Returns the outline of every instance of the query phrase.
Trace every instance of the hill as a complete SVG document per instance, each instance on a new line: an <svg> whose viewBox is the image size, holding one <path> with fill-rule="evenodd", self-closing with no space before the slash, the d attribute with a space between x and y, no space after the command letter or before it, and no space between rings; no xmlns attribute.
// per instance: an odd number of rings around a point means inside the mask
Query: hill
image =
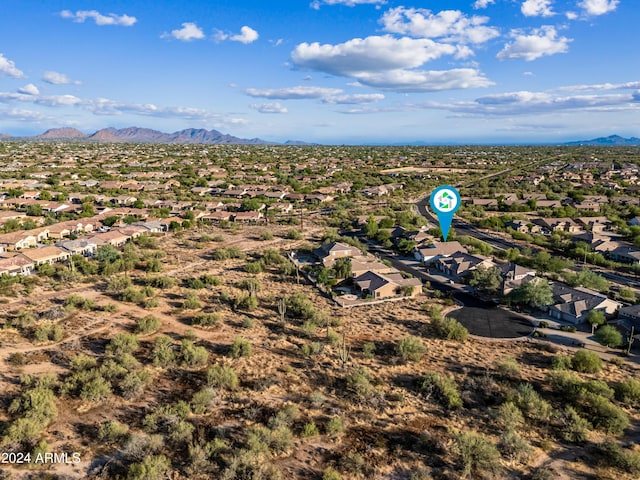
<svg viewBox="0 0 640 480"><path fill-rule="evenodd" d="M587 146L636 146L640 145L640 138L635 137L627 138L622 137L618 135L613 135L606 137L601 137L589 140L585 140L568 142L563 145L574 146L584 145Z"/></svg>
<svg viewBox="0 0 640 480"><path fill-rule="evenodd" d="M38 139L49 140L49 139L64 140L72 140L83 139L88 138L86 134L74 128L54 128L48 130L34 138Z"/></svg>

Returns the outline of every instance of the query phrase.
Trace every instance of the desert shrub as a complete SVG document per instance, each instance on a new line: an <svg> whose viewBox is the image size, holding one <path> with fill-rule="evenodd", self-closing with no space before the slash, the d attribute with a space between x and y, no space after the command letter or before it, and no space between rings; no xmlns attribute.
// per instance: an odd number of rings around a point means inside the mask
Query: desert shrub
<svg viewBox="0 0 640 480"><path fill-rule="evenodd" d="M181 308L186 309L198 309L202 306L200 301L198 297L195 293L188 293L182 303Z"/></svg>
<svg viewBox="0 0 640 480"><path fill-rule="evenodd" d="M88 299L76 294L70 294L64 301L64 305L73 307L81 309L89 310L95 308L95 304L92 300Z"/></svg>
<svg viewBox="0 0 640 480"><path fill-rule="evenodd" d="M272 240L274 237L272 233L270 231L266 230L264 231L262 231L259 237L260 240L265 241Z"/></svg>
<svg viewBox="0 0 640 480"><path fill-rule="evenodd" d="M338 416L333 416L327 423L325 427L325 432L326 430L327 435L333 436L337 436L343 433L346 429L342 418Z"/></svg>
<svg viewBox="0 0 640 480"><path fill-rule="evenodd" d="M258 307L258 301L257 297L246 293L242 293L237 296L234 300L233 305L234 309L237 310L251 311Z"/></svg>
<svg viewBox="0 0 640 480"><path fill-rule="evenodd" d="M640 382L633 377L629 377L623 381L619 382L614 385L615 394L615 398L621 402L631 407L635 407L640 406Z"/></svg>
<svg viewBox="0 0 640 480"><path fill-rule="evenodd" d="M120 295L120 300L124 302L137 303L142 303L145 299L145 295L143 291L134 287L128 287L124 289Z"/></svg>
<svg viewBox="0 0 640 480"><path fill-rule="evenodd" d="M281 453L289 450L293 442L293 434L289 428L283 426L271 430L261 425L251 428L247 432L247 438L246 442L248 449L254 452L271 453Z"/></svg>
<svg viewBox="0 0 640 480"><path fill-rule="evenodd" d="M210 388L205 388L195 393L192 398L191 402L191 406L193 413L198 414L205 414L212 405L215 398L216 398L216 394L214 390Z"/></svg>
<svg viewBox="0 0 640 480"><path fill-rule="evenodd" d="M574 353L572 360L572 368L578 372L593 373L599 372L602 368L603 363L601 358L594 352L582 349L580 349Z"/></svg>
<svg viewBox="0 0 640 480"><path fill-rule="evenodd" d="M241 250L237 247L226 247L217 249L213 252L213 258L216 260L239 259L245 257Z"/></svg>
<svg viewBox="0 0 640 480"><path fill-rule="evenodd" d="M524 422L524 417L521 411L515 403L508 401L499 406L497 411L496 418L497 423L506 430L515 428L516 427Z"/></svg>
<svg viewBox="0 0 640 480"><path fill-rule="evenodd" d="M373 359L375 356L376 347L374 342L365 342L363 346L363 357L367 359Z"/></svg>
<svg viewBox="0 0 640 480"><path fill-rule="evenodd" d="M364 368L358 368L346 377L347 389L359 399L370 399L378 394L375 387L371 382L371 376L368 370Z"/></svg>
<svg viewBox="0 0 640 480"><path fill-rule="evenodd" d="M419 388L421 392L428 396L434 395L442 406L452 410L462 407L463 403L458 390L455 380L451 377L434 372L430 372L419 380Z"/></svg>
<svg viewBox="0 0 640 480"><path fill-rule="evenodd" d="M34 331L34 337L35 341L40 342L54 341L55 342L60 341L64 335L64 331L62 327L58 324L50 321L45 321L40 324Z"/></svg>
<svg viewBox="0 0 640 480"><path fill-rule="evenodd" d="M564 355L555 355L552 360L552 368L555 370L567 370L572 368L572 360L570 356Z"/></svg>
<svg viewBox="0 0 640 480"><path fill-rule="evenodd" d="M504 458L513 461L524 463L532 456L532 448L528 441L522 438L517 432L512 429L508 429L501 435L498 447Z"/></svg>
<svg viewBox="0 0 640 480"><path fill-rule="evenodd" d="M441 314L439 315L432 315L431 324L432 327L440 338L464 342L468 336L468 330L454 318L444 317L444 319Z"/></svg>
<svg viewBox="0 0 640 480"><path fill-rule="evenodd" d="M145 280L146 285L150 286L154 288L162 289L162 290L171 288L176 285L176 280L173 278L165 275L161 276L150 277Z"/></svg>
<svg viewBox="0 0 640 480"><path fill-rule="evenodd" d="M155 331L159 329L160 325L160 319L152 315L149 315L137 320L136 332L142 334L148 334Z"/></svg>
<svg viewBox="0 0 640 480"><path fill-rule="evenodd" d="M351 452L344 454L340 460L340 465L346 472L350 474L354 477L358 477L366 475L367 468L367 464L365 460L361 454L356 452Z"/></svg>
<svg viewBox="0 0 640 480"><path fill-rule="evenodd" d="M286 238L292 240L300 240L303 238L302 233L295 229L289 229L286 234Z"/></svg>
<svg viewBox="0 0 640 480"><path fill-rule="evenodd" d="M319 430L317 426L314 422L310 422L305 424L301 433L301 437L305 438L319 435Z"/></svg>
<svg viewBox="0 0 640 480"><path fill-rule="evenodd" d="M640 475L640 452L636 452L622 449L618 444L612 441L605 441L604 443L597 445L595 459L597 463L604 466L616 468L623 471L636 476Z"/></svg>
<svg viewBox="0 0 640 480"><path fill-rule="evenodd" d="M152 354L153 365L157 366L166 367L172 365L175 361L175 351L173 350L171 337L163 336L159 336L155 338Z"/></svg>
<svg viewBox="0 0 640 480"><path fill-rule="evenodd" d="M590 423L585 419L581 417L575 409L570 406L568 406L565 410L563 417L563 425L562 430L563 440L574 443L581 443L587 440L589 431L591 427Z"/></svg>
<svg viewBox="0 0 640 480"><path fill-rule="evenodd" d="M86 401L97 402L102 401L109 397L112 393L111 383L100 375L99 374L82 385L79 394L80 398Z"/></svg>
<svg viewBox="0 0 640 480"><path fill-rule="evenodd" d="M98 438L102 441L113 443L116 443L121 441L127 436L130 428L126 425L116 421L109 421L102 424L98 432Z"/></svg>
<svg viewBox="0 0 640 480"><path fill-rule="evenodd" d="M301 328L302 332L308 337L313 337L315 334L318 327L318 326L314 321L308 320L303 323L303 324Z"/></svg>
<svg viewBox="0 0 640 480"><path fill-rule="evenodd" d="M149 435L142 433L134 433L129 438L125 444L122 451L123 455L131 461L136 462L140 462L146 457L154 454L160 451L163 445L163 439L161 435Z"/></svg>
<svg viewBox="0 0 640 480"><path fill-rule="evenodd" d="M114 336L110 341L106 348L106 352L114 356L120 356L128 353L131 354L137 350L139 345L137 336L133 334L122 333Z"/></svg>
<svg viewBox="0 0 640 480"><path fill-rule="evenodd" d="M292 316L306 320L314 319L317 315L317 310L309 298L303 292L297 292L286 299L287 306L287 310Z"/></svg>
<svg viewBox="0 0 640 480"><path fill-rule="evenodd" d="M629 425L629 419L623 410L612 403L606 398L600 395L594 394L587 394L585 400L585 411L588 415L594 427L613 435L621 435Z"/></svg>
<svg viewBox="0 0 640 480"><path fill-rule="evenodd" d="M131 399L139 397L144 392L145 388L151 384L153 377L149 371L145 370L138 370L127 373L120 383L120 387L123 397L127 399Z"/></svg>
<svg viewBox="0 0 640 480"><path fill-rule="evenodd" d="M193 424L185 420L181 420L177 422L170 423L168 427L168 437L171 443L176 444L191 442L195 428Z"/></svg>
<svg viewBox="0 0 640 480"><path fill-rule="evenodd" d="M12 401L8 409L9 414L26 418L32 419L35 425L41 429L45 427L56 418L58 410L57 410L54 392L48 388L40 386L35 386L37 387L24 390L20 396Z"/></svg>
<svg viewBox="0 0 640 480"><path fill-rule="evenodd" d="M202 313L195 316L191 319L191 324L202 327L211 327L215 326L220 322L221 317L219 313Z"/></svg>
<svg viewBox="0 0 640 480"><path fill-rule="evenodd" d="M253 275L256 275L263 272L263 265L261 261L255 261L253 262L249 262L245 264L244 268L246 272Z"/></svg>
<svg viewBox="0 0 640 480"><path fill-rule="evenodd" d="M515 358L511 357L507 357L496 363L496 368L499 374L507 378L520 378L520 366L518 362Z"/></svg>
<svg viewBox="0 0 640 480"><path fill-rule="evenodd" d="M205 347L197 346L190 339L183 339L181 345L180 352L183 364L190 367L200 367L206 365L208 360L209 354Z"/></svg>
<svg viewBox="0 0 640 480"><path fill-rule="evenodd" d="M463 478L475 473L480 477L484 472L496 472L499 468L500 455L496 447L483 435L475 432L468 431L457 434L455 438L455 443L458 456L458 465Z"/></svg>
<svg viewBox="0 0 640 480"><path fill-rule="evenodd" d="M338 471L331 467L327 467L323 472L322 476L322 480L342 480L342 477Z"/></svg>
<svg viewBox="0 0 640 480"><path fill-rule="evenodd" d="M531 384L527 383L522 383L517 387L516 391L509 395L511 400L518 406L526 417L533 420L544 421L548 420L552 412L551 405L541 397Z"/></svg>
<svg viewBox="0 0 640 480"><path fill-rule="evenodd" d="M132 280L127 276L114 276L108 281L107 286L107 292L111 294L120 294L126 289L132 286Z"/></svg>
<svg viewBox="0 0 640 480"><path fill-rule="evenodd" d="M216 388L220 388L228 390L233 390L237 388L239 384L237 374L233 368L225 365L215 364L210 367L207 371L207 384L211 387Z"/></svg>
<svg viewBox="0 0 640 480"><path fill-rule="evenodd" d="M301 415L298 406L295 404L287 404L282 408L274 415L269 419L268 424L272 430L276 430L283 427L291 427L295 421L299 419Z"/></svg>
<svg viewBox="0 0 640 480"><path fill-rule="evenodd" d="M230 349L230 356L234 358L246 357L251 356L252 350L252 346L250 341L240 337L236 337Z"/></svg>
<svg viewBox="0 0 640 480"><path fill-rule="evenodd" d="M160 480L166 477L166 474L170 471L171 464L168 458L163 455L151 455L144 457L143 461L133 463L129 466L127 474L127 480Z"/></svg>
<svg viewBox="0 0 640 480"><path fill-rule="evenodd" d="M416 362L420 360L427 349L419 338L412 336L402 338L395 347L396 356L397 355L405 362L409 361Z"/></svg>

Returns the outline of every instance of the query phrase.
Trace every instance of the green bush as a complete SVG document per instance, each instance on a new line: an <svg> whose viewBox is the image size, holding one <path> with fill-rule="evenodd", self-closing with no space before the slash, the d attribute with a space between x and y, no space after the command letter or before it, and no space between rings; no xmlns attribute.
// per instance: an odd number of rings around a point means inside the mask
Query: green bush
<svg viewBox="0 0 640 480"><path fill-rule="evenodd" d="M551 405L541 397L531 384L527 383L522 383L517 388L515 392L513 392L509 395L511 401L513 401L521 410L526 417L533 420L541 421L545 421L550 418L552 411Z"/></svg>
<svg viewBox="0 0 640 480"><path fill-rule="evenodd" d="M419 361L427 350L419 338L412 336L402 338L395 347L396 354L405 362L410 361L415 362Z"/></svg>
<svg viewBox="0 0 640 480"><path fill-rule="evenodd" d="M468 330L454 318L446 317L443 318L442 315L434 315L431 320L431 325L432 327L440 338L464 342L468 336Z"/></svg>
<svg viewBox="0 0 640 480"><path fill-rule="evenodd" d="M342 477L339 472L331 467L327 467L323 472L322 476L322 480L342 480Z"/></svg>
<svg viewBox="0 0 640 480"><path fill-rule="evenodd" d="M252 351L252 347L251 343L247 340L240 337L236 337L231 347L230 352L230 356L234 358L247 357L251 355Z"/></svg>
<svg viewBox="0 0 640 480"><path fill-rule="evenodd" d="M580 443L584 442L588 439L588 435L591 425L587 420L583 418L570 406L568 406L565 411L564 416L564 424L562 428L563 440L574 443Z"/></svg>
<svg viewBox="0 0 640 480"><path fill-rule="evenodd" d="M631 407L636 407L640 406L640 382L633 377L629 377L623 381L619 382L614 385L615 394L615 398L621 402Z"/></svg>
<svg viewBox="0 0 640 480"><path fill-rule="evenodd" d="M428 395L434 395L438 400L442 406L450 410L457 409L464 406L455 380L451 377L434 372L430 372L420 379L419 384L420 391Z"/></svg>
<svg viewBox="0 0 640 480"><path fill-rule="evenodd" d="M237 374L233 368L225 365L215 364L210 367L207 371L207 383L210 387L226 389L227 390L233 390L237 388L239 384Z"/></svg>
<svg viewBox="0 0 640 480"><path fill-rule="evenodd" d="M156 317L151 315L146 316L137 320L136 332L142 334L148 334L155 331L159 329L160 325L160 319Z"/></svg>
<svg viewBox="0 0 640 480"><path fill-rule="evenodd" d="M113 443L116 443L121 441L127 436L130 428L126 425L116 421L109 421L101 424L98 434L98 438L102 441Z"/></svg>
<svg viewBox="0 0 640 480"><path fill-rule="evenodd" d="M580 349L574 353L572 360L572 365L573 369L579 372L590 373L597 373L602 369L603 363L601 358L594 352L582 349Z"/></svg>
<svg viewBox="0 0 640 480"><path fill-rule="evenodd" d="M552 360L552 368L555 370L567 370L572 368L572 360L570 356L564 355L556 355Z"/></svg>
<svg viewBox="0 0 640 480"><path fill-rule="evenodd" d="M190 340L186 338L182 340L180 352L181 354L183 364L190 367L200 367L205 365L208 361L209 353L205 347L197 346Z"/></svg>
<svg viewBox="0 0 640 480"><path fill-rule="evenodd" d="M589 394L585 399L585 413L587 413L594 427L607 433L614 435L621 435L629 425L629 419L622 409L613 404L606 398L600 395L594 394Z"/></svg>
<svg viewBox="0 0 640 480"><path fill-rule="evenodd" d="M596 340L602 344L608 347L612 348L616 348L620 347L623 343L623 338L621 333L614 327L610 325L605 325L597 329L595 336Z"/></svg>
<svg viewBox="0 0 640 480"><path fill-rule="evenodd" d="M325 432L326 430L327 435L333 436L337 436L345 432L345 426L342 418L338 416L333 416L327 423L325 427Z"/></svg>
<svg viewBox="0 0 640 480"><path fill-rule="evenodd" d="M172 346L172 339L166 336L159 336L155 338L152 356L153 363L155 366L166 367L174 364L176 356Z"/></svg>
<svg viewBox="0 0 640 480"><path fill-rule="evenodd" d="M486 437L481 434L469 431L470 432L460 432L455 438L458 457L458 463L463 479L473 473L477 474L477 478L481 478L485 472L493 473L499 470L500 455L496 447Z"/></svg>
<svg viewBox="0 0 640 480"><path fill-rule="evenodd" d="M106 352L111 355L118 357L128 353L131 354L137 350L139 345L137 336L133 334L122 333L114 336L110 341L106 348Z"/></svg>
<svg viewBox="0 0 640 480"><path fill-rule="evenodd" d="M616 468L623 471L636 476L640 475L640 452L636 452L622 449L618 444L612 441L606 441L603 443L596 446L596 459L599 464L604 466Z"/></svg>
<svg viewBox="0 0 640 480"><path fill-rule="evenodd" d="M160 480L165 478L170 469L171 464L168 458L163 455L151 455L146 457L140 462L132 463L129 467L127 474L127 480Z"/></svg>
<svg viewBox="0 0 640 480"><path fill-rule="evenodd" d="M517 432L512 429L507 429L500 437L499 449L505 459L522 463L526 463L532 455L532 448L528 441L522 438Z"/></svg>
<svg viewBox="0 0 640 480"><path fill-rule="evenodd" d="M319 430L315 423L314 422L310 422L305 424L301 433L301 437L305 438L319 435Z"/></svg>
<svg viewBox="0 0 640 480"><path fill-rule="evenodd" d="M375 356L376 347L374 342L367 342L363 344L363 357L367 359L373 359Z"/></svg>
<svg viewBox="0 0 640 480"><path fill-rule="evenodd" d="M203 327L212 327L217 325L220 321L221 317L219 313L202 313L193 317L191 320L192 325Z"/></svg>

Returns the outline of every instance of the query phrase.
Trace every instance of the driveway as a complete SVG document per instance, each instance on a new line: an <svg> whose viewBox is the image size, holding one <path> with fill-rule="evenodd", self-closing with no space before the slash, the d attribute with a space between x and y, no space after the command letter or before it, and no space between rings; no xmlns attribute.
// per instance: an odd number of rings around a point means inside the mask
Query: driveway
<svg viewBox="0 0 640 480"><path fill-rule="evenodd" d="M528 336L533 332L534 328L528 319L508 310L495 307L489 307L466 306L462 308L451 312L447 316L457 320L466 327L470 334L490 338L516 338Z"/></svg>

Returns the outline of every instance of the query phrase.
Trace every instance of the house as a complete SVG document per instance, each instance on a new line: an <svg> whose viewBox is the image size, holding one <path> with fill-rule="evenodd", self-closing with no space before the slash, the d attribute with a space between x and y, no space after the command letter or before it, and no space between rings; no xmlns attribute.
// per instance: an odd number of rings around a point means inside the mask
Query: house
<svg viewBox="0 0 640 480"><path fill-rule="evenodd" d="M495 266L495 264L489 258L482 256L469 254L465 252L456 252L447 257L443 257L436 260L434 264L437 269L446 275L457 280L461 280L468 275L471 271L476 269L481 266L487 268Z"/></svg>
<svg viewBox="0 0 640 480"><path fill-rule="evenodd" d="M636 332L640 332L640 305L633 305L618 309L618 320L626 327L630 329L634 327Z"/></svg>
<svg viewBox="0 0 640 480"><path fill-rule="evenodd" d="M403 289L406 287L410 292L409 296L416 296L420 291L419 287L423 284L419 278L412 278L404 279L400 273L382 274L376 272L368 271L353 279L354 284L361 292L364 297L369 295L374 299L381 299L400 296L403 295Z"/></svg>
<svg viewBox="0 0 640 480"><path fill-rule="evenodd" d="M378 261L377 258L371 255L366 255L364 256L356 256L351 258L351 267L352 277L357 277L368 271L384 274L393 273L398 271L393 267L388 266Z"/></svg>
<svg viewBox="0 0 640 480"><path fill-rule="evenodd" d="M261 220L264 216L262 212L254 211L247 211L245 212L238 212L233 215L233 222L244 222L246 223L251 222L257 222Z"/></svg>
<svg viewBox="0 0 640 480"><path fill-rule="evenodd" d="M336 259L357 256L361 256L362 252L358 249L350 245L340 242L331 242L323 245L314 252L324 266L328 268L332 266Z"/></svg>
<svg viewBox="0 0 640 480"><path fill-rule="evenodd" d="M416 259L425 264L431 263L442 257L447 257L457 252L466 252L466 250L458 241L454 241L450 242L434 242L431 246L417 248L414 254Z"/></svg>
<svg viewBox="0 0 640 480"><path fill-rule="evenodd" d="M233 213L226 211L214 211L202 216L202 220L213 222L230 221Z"/></svg>
<svg viewBox="0 0 640 480"><path fill-rule="evenodd" d="M501 272L501 275L503 279L502 284L502 293L506 295L516 288L520 287L521 285L530 281L537 276L535 269L528 268L511 262L499 267Z"/></svg>
<svg viewBox="0 0 640 480"><path fill-rule="evenodd" d="M51 264L66 260L71 256L71 253L56 246L48 246L46 247L32 249L28 249L22 252L23 255L30 260L37 266L45 264Z"/></svg>
<svg viewBox="0 0 640 480"><path fill-rule="evenodd" d="M59 242L54 245L68 252L72 255L81 255L87 257L92 257L96 252L98 247L98 243L91 239L87 239L83 238L81 239L71 240L67 240Z"/></svg>
<svg viewBox="0 0 640 480"><path fill-rule="evenodd" d="M36 247L38 239L37 236L27 231L18 231L4 234L0 234L0 246L7 250L19 250L29 248Z"/></svg>
<svg viewBox="0 0 640 480"><path fill-rule="evenodd" d="M610 229L613 223L605 217L582 217L577 219L577 222L587 229L594 233L599 233Z"/></svg>
<svg viewBox="0 0 640 480"><path fill-rule="evenodd" d="M30 275L34 267L34 262L22 254L18 254L11 257L0 258L0 275L8 275L12 276L19 275Z"/></svg>
<svg viewBox="0 0 640 480"><path fill-rule="evenodd" d="M584 323L589 312L593 310L600 310L608 316L613 315L621 305L620 303L612 300L600 293L584 288L572 288L561 282L552 282L553 305L549 306L549 315L553 318L575 324Z"/></svg>
<svg viewBox="0 0 640 480"><path fill-rule="evenodd" d="M94 241L100 246L106 244L113 245L111 246L118 247L123 246L130 238L129 236L123 233L117 229L102 233L98 233L88 238Z"/></svg>
<svg viewBox="0 0 640 480"><path fill-rule="evenodd" d="M550 232L557 231L565 231L571 233L578 233L583 231L581 226L569 218L539 218L532 221L532 222L537 225Z"/></svg>

